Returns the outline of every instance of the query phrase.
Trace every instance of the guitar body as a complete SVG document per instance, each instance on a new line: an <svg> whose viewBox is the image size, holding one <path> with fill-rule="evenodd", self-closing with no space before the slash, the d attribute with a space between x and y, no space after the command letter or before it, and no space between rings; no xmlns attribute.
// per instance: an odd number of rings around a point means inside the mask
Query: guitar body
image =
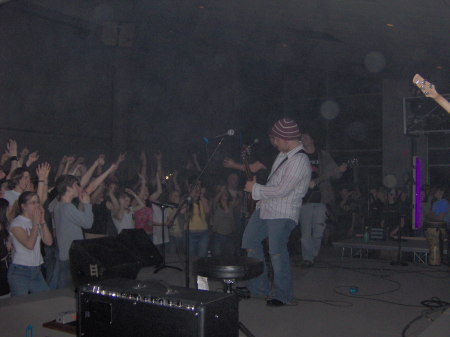
<svg viewBox="0 0 450 337"><path fill-rule="evenodd" d="M324 181L330 178L330 175L323 175L313 180L314 184L314 187L308 189L308 190L306 194L303 198L303 203L320 203L321 199L320 184ZM348 169L352 168L359 165L358 159L354 158L352 158L346 162L347 168ZM338 166L337 171L339 168Z"/></svg>

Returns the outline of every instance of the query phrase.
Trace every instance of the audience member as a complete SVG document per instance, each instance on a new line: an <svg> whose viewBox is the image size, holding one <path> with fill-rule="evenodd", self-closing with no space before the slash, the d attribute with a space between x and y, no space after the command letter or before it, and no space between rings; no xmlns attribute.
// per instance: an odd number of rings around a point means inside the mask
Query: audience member
<svg viewBox="0 0 450 337"><path fill-rule="evenodd" d="M11 255L12 247L11 238L8 231L8 225L7 212L9 204L6 199L0 198L0 298L7 296L9 296L10 290L7 278L8 268L11 262Z"/></svg>
<svg viewBox="0 0 450 337"><path fill-rule="evenodd" d="M8 271L8 280L11 291L11 296L18 296L50 290L41 272L41 266L43 263L43 258L41 254L41 248L40 244L41 240L47 245L51 245L53 240L44 218L44 211L40 203L38 195L34 192L27 191L22 193L18 199L18 203L20 212L10 224L10 230L14 251L12 263Z"/></svg>
<svg viewBox="0 0 450 337"><path fill-rule="evenodd" d="M228 191L226 186L218 186L216 196L214 197L213 204L211 221L212 243L212 252L213 256L229 256L234 255L234 233L236 229L234 214L234 210L238 205L239 198L234 199Z"/></svg>
<svg viewBox="0 0 450 337"><path fill-rule="evenodd" d="M87 229L92 228L93 218L92 207L89 194L81 188L80 183L78 178L72 175L63 175L58 178L56 187L58 194L58 202L54 210L54 216L59 257L58 279L57 283L59 288L63 288L72 286L72 280L70 272L69 250L71 245L74 240L80 240L84 239L82 228ZM75 198L79 198L80 203L78 208L72 203Z"/></svg>
<svg viewBox="0 0 450 337"><path fill-rule="evenodd" d="M198 184L191 186L190 191L191 201L187 213L187 220L189 224L189 240L190 256L203 257L207 256L209 240L209 231L207 219L210 209L208 200L205 196L206 188L201 187L200 182Z"/></svg>

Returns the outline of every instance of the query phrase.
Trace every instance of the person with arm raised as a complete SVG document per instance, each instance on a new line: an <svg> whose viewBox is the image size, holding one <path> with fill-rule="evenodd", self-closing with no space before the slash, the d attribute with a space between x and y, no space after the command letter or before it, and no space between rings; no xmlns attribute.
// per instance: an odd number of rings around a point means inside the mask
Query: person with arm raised
<svg viewBox="0 0 450 337"><path fill-rule="evenodd" d="M89 194L81 188L78 178L72 175L63 175L58 178L56 187L58 195L58 202L54 210L54 217L59 256L58 282L57 280L58 288L62 288L72 286L72 280L70 272L69 250L71 245L74 240L80 240L84 239L83 233L82 229L88 229L92 227L93 219L92 207ZM77 208L72 202L75 198L79 198L81 207Z"/></svg>

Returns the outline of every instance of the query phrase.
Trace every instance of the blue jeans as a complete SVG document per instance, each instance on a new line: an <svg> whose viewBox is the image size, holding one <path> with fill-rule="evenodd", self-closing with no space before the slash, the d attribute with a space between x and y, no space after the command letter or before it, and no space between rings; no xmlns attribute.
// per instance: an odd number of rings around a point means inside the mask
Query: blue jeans
<svg viewBox="0 0 450 337"><path fill-rule="evenodd" d="M190 255L193 256L202 257L206 257L208 252L209 235L209 231L200 231L192 232L192 230L189 234L189 247Z"/></svg>
<svg viewBox="0 0 450 337"><path fill-rule="evenodd" d="M322 203L310 203L302 205L300 212L301 237L302 255L303 260L307 260L313 262L315 257L317 257L320 249L324 230L326 225L326 205Z"/></svg>
<svg viewBox="0 0 450 337"><path fill-rule="evenodd" d="M58 279L59 271L58 273L59 263L58 265L59 255L58 250L56 246L46 246L45 244L44 248L45 252L44 263L47 284L49 285L50 289L57 289L58 284Z"/></svg>
<svg viewBox="0 0 450 337"><path fill-rule="evenodd" d="M287 245L290 233L296 225L295 221L291 219L261 219L259 209L252 214L243 235L242 248L247 249L249 257L253 257L258 259L264 261L264 255L262 241L268 237L269 250L273 271L274 278L272 287L270 287L268 276L268 272L266 263L264 272L257 277L248 281L247 286L252 295L258 295L267 296L281 301L285 303L292 301L294 298L291 271Z"/></svg>
<svg viewBox="0 0 450 337"><path fill-rule="evenodd" d="M70 260L62 261L58 259L57 262L56 268L55 268L57 272L57 289L66 288L70 288L74 287L74 285L72 279L70 267Z"/></svg>
<svg viewBox="0 0 450 337"><path fill-rule="evenodd" d="M21 265L11 264L8 271L8 282L10 286L11 296L19 296L26 295L29 293L37 293L46 291L50 290L42 274L41 270L41 266L25 266Z"/></svg>

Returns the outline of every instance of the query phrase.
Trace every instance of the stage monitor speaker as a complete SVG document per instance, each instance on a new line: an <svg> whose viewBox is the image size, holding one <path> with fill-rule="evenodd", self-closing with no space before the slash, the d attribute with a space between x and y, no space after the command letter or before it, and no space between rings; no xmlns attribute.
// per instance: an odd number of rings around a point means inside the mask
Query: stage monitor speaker
<svg viewBox="0 0 450 337"><path fill-rule="evenodd" d="M159 265L162 263L163 259L160 253L150 238L143 229L123 229L119 235L118 234L117 240L129 249L139 260L142 264L142 266L150 266Z"/></svg>
<svg viewBox="0 0 450 337"><path fill-rule="evenodd" d="M120 243L115 237L106 237L100 238L73 241L69 251L70 265L72 277L75 286L79 286L88 283L96 282L107 279L120 277L132 279L136 278L142 265L135 255L125 246Z"/></svg>
<svg viewBox="0 0 450 337"><path fill-rule="evenodd" d="M103 281L79 288L77 295L77 322L79 336L88 337L106 336L111 337L121 337L125 336L142 337L152 336L159 337L238 337L238 298L233 294L205 291L173 286L155 281L141 281L117 279Z"/></svg>

